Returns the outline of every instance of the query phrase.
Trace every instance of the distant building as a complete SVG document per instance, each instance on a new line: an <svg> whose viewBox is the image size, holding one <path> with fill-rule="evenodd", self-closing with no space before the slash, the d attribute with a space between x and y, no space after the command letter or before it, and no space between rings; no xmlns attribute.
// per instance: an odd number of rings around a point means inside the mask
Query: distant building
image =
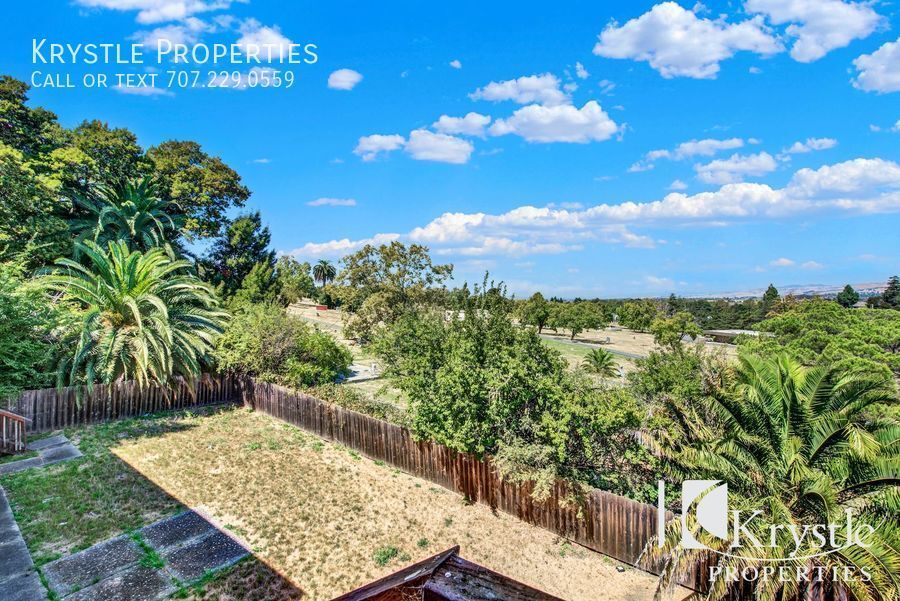
<svg viewBox="0 0 900 601"><path fill-rule="evenodd" d="M729 344L735 344L735 340L739 335L744 335L757 337L761 335L772 335L769 333L765 333L753 330L737 329L717 329L713 330L704 330L703 334L714 342Z"/></svg>
<svg viewBox="0 0 900 601"><path fill-rule="evenodd" d="M459 545L339 597L333 601L448 601L471 600L547 601L558 601L562 600L459 557Z"/></svg>

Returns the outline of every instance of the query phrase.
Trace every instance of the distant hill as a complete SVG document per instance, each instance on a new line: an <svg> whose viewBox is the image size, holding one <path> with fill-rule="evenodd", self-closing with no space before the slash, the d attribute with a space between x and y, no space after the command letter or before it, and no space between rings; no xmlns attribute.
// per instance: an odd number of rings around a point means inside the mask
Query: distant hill
<svg viewBox="0 0 900 601"><path fill-rule="evenodd" d="M780 285L776 284L776 288L782 296L789 294L796 296L808 296L833 297L842 290L845 284L836 285L822 284L798 284ZM766 288L750 290L702 295L695 296L695 298L725 298L738 299L761 298ZM873 283L851 283L852 287L859 293L862 298L881 294L886 288L886 283Z"/></svg>

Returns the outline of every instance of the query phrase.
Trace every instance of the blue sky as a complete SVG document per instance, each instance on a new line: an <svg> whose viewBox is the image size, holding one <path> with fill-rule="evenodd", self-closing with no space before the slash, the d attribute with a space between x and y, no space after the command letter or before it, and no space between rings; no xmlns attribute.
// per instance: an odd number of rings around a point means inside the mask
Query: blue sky
<svg viewBox="0 0 900 601"><path fill-rule="evenodd" d="M804 283L842 284L881 281L900 270L900 53L897 6L887 2L853 3L840 0L752 0L705 4L632 2L484 3L336 3L206 0L72 0L17 4L6 16L15 22L0 42L3 70L28 81L36 69L53 73L145 71L143 66L32 65L32 38L65 43L93 42L278 43L317 44L317 63L271 66L294 71L297 83L290 89L166 89L165 85L141 90L35 88L31 101L55 111L66 126L94 117L132 129L145 147L169 139L194 139L238 170L254 193L248 206L262 210L277 249L305 259L335 258L367 241L397 239L428 244L438 260L455 263L457 280L479 280L486 269L520 295L536 290L561 296L692 295ZM205 76L210 67L163 64L159 70L199 68Z"/></svg>

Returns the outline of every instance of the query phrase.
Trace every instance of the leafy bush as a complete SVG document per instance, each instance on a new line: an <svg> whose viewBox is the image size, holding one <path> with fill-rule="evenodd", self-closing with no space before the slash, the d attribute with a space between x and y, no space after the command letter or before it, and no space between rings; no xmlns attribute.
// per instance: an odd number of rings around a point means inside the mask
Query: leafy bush
<svg viewBox="0 0 900 601"><path fill-rule="evenodd" d="M220 368L229 371L256 376L264 380L297 388L312 386L334 382L339 376L348 375L352 354L327 334L311 328L299 319L288 315L280 306L272 304L245 305L235 315L218 342L214 354Z"/></svg>
<svg viewBox="0 0 900 601"><path fill-rule="evenodd" d="M361 413L399 425L406 425L408 421L406 410L393 404L370 398L357 389L343 385L331 384L326 384L309 389L309 393L317 398L340 406Z"/></svg>

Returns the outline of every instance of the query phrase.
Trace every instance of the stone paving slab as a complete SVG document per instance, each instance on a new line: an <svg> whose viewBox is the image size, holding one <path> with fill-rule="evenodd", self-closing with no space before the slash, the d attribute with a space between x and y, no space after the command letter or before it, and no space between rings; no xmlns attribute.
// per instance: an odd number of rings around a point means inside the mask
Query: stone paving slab
<svg viewBox="0 0 900 601"><path fill-rule="evenodd" d="M214 533L181 547L171 549L163 554L168 570L181 581L188 582L201 577L208 571L220 569L233 563L247 555L249 551L228 535L220 531Z"/></svg>
<svg viewBox="0 0 900 601"><path fill-rule="evenodd" d="M140 532L145 541L156 549L161 551L170 547L184 543L199 536L211 533L216 530L216 527L195 511L191 510L160 521L143 528Z"/></svg>
<svg viewBox="0 0 900 601"><path fill-rule="evenodd" d="M81 451L64 436L60 435L40 440L28 445L28 449L37 451L39 456L7 463L0 465L0 476L19 472L30 468L46 466L82 456ZM32 448L32 444L37 446Z"/></svg>
<svg viewBox="0 0 900 601"><path fill-rule="evenodd" d="M175 585L164 571L136 565L66 597L66 601L153 601L167 597L176 590Z"/></svg>
<svg viewBox="0 0 900 601"><path fill-rule="evenodd" d="M138 562L144 553L133 539L126 534L98 544L80 552L56 560L45 565L42 569L50 587L59 594L63 596L104 579L123 569Z"/></svg>
<svg viewBox="0 0 900 601"><path fill-rule="evenodd" d="M21 575L5 581L0 582L0 598L4 601L47 601L47 593L36 571L32 570L27 574Z"/></svg>
<svg viewBox="0 0 900 601"><path fill-rule="evenodd" d="M32 451L37 451L64 444L69 442L69 440L64 434L59 434L34 441L27 444L26 449Z"/></svg>
<svg viewBox="0 0 900 601"><path fill-rule="evenodd" d="M0 598L4 601L45 601L47 597L45 588L41 583L33 564L32 560L13 515L4 490L0 486L0 527L3 533L0 543Z"/></svg>

